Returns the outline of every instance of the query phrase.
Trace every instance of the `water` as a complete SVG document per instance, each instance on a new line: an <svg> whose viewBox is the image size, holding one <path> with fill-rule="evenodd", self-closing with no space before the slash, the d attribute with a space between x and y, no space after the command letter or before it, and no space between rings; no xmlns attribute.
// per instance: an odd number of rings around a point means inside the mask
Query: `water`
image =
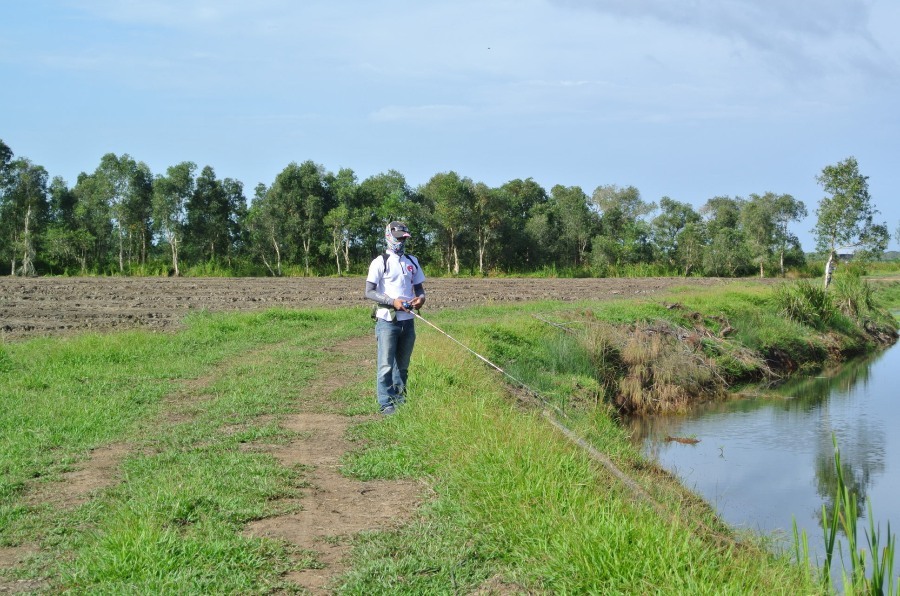
<svg viewBox="0 0 900 596"><path fill-rule="evenodd" d="M895 535L900 529L900 366L900 344L870 359L847 364L817 377L794 380L773 393L751 398L743 397L699 408L687 415L634 420L635 436L646 453L680 478L684 485L703 496L731 526L781 537L790 542L793 519L808 534L811 549L821 562L824 551L821 525L822 505L831 511L836 483L832 434L838 439L846 484L858 491L861 515L857 537L865 543L864 529L869 529L865 501L870 499L876 524L884 535L888 521ZM665 440L667 436L700 440L692 445ZM895 561L894 576L900 569L900 561ZM841 566L835 553L835 566Z"/></svg>

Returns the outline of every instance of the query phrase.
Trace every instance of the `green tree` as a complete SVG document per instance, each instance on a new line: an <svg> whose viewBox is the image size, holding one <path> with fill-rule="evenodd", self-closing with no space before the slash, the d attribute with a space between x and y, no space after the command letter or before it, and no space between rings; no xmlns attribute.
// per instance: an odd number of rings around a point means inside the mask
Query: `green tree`
<svg viewBox="0 0 900 596"><path fill-rule="evenodd" d="M438 233L442 242L442 260L450 273L459 274L460 270L459 242L461 234L469 232L468 228L473 218L475 198L474 185L470 179L461 177L453 171L434 175L421 189L422 195L434 205L434 213L439 228Z"/></svg>
<svg viewBox="0 0 900 596"><path fill-rule="evenodd" d="M549 197L546 190L532 179L513 179L499 188L499 198L504 207L504 216L498 229L499 265L507 271L516 271L533 270L547 262L547 235L542 222L548 218L546 211L549 203Z"/></svg>
<svg viewBox="0 0 900 596"><path fill-rule="evenodd" d="M666 260L669 265L675 265L678 261L679 236L688 224L700 222L701 218L690 204L680 202L665 196L660 199L659 205L660 213L651 220L651 233L652 241L659 255Z"/></svg>
<svg viewBox="0 0 900 596"><path fill-rule="evenodd" d="M472 226L472 231L476 239L478 258L478 272L483 275L489 263L495 261L497 250L493 249L498 240L505 211L507 205L505 201L506 195L498 189L492 188L483 183L477 183L474 187L474 196Z"/></svg>
<svg viewBox="0 0 900 596"><path fill-rule="evenodd" d="M282 275L282 248L281 241L284 235L281 229L282 219L273 207L273 201L268 189L263 183L257 185L247 218L247 225L250 236L251 253L260 258L270 274L277 277Z"/></svg>
<svg viewBox="0 0 900 596"><path fill-rule="evenodd" d="M107 203L118 243L118 265L120 273L124 273L125 255L132 263L136 252L140 262L144 264L147 255L152 197L152 176L148 167L142 162L138 162L126 153L120 157L110 152L101 158L101 162L94 174L95 181L94 192Z"/></svg>
<svg viewBox="0 0 900 596"><path fill-rule="evenodd" d="M329 249L334 257L338 275L342 276L341 258L344 262L344 270L350 270L350 248L354 241L354 217L358 202L357 198L359 185L355 174L352 169L343 168L334 176L330 176L328 184L335 204L325 216L325 224L331 232Z"/></svg>
<svg viewBox="0 0 900 596"><path fill-rule="evenodd" d="M186 219L184 237L184 246L194 259L215 263L223 259L230 260L240 235L240 218L246 207L242 184L238 181L229 178L218 180L212 167L206 165L196 179L194 190L186 204Z"/></svg>
<svg viewBox="0 0 900 596"><path fill-rule="evenodd" d="M707 275L730 277L734 277L746 272L750 269L751 263L742 231L735 229L723 229L718 231L714 237L710 238L705 248L703 263L704 270Z"/></svg>
<svg viewBox="0 0 900 596"><path fill-rule="evenodd" d="M750 259L758 264L760 278L764 277L764 266L772 257L776 240L775 201L775 193L767 193L763 195L751 194L740 213L741 226L744 232Z"/></svg>
<svg viewBox="0 0 900 596"><path fill-rule="evenodd" d="M11 215L13 208L8 205L9 201L8 195L9 189L12 184L12 162L14 154L10 147L0 138L0 257L13 263L11 275L15 274L15 258L16 251L14 243L14 227Z"/></svg>
<svg viewBox="0 0 900 596"><path fill-rule="evenodd" d="M79 216L79 201L76 192L70 188L61 177L57 176L52 179L49 189L50 203L50 221L45 237L44 247L50 263L64 270L77 265L82 273L87 272L87 257L95 239L81 224Z"/></svg>
<svg viewBox="0 0 900 596"><path fill-rule="evenodd" d="M10 265L10 275L36 275L35 264L43 233L49 220L48 175L45 169L24 158L12 160L12 150L0 148L0 163L2 182L0 189L0 244Z"/></svg>
<svg viewBox="0 0 900 596"><path fill-rule="evenodd" d="M579 186L565 187L561 185L555 185L551 190L551 199L555 204L560 231L558 242L564 253L568 254L573 265L577 267L585 264L591 240L598 229L600 224L598 214L590 209L588 197Z"/></svg>
<svg viewBox="0 0 900 596"><path fill-rule="evenodd" d="M701 221L689 221L677 234L676 238L675 261L681 269L686 277L702 266L703 258L707 241L707 232L705 224Z"/></svg>
<svg viewBox="0 0 900 596"><path fill-rule="evenodd" d="M113 242L112 237L113 228L109 204L97 175L80 173L73 190L76 200L73 216L73 228L87 244L80 257L83 272L89 269L101 270L109 264Z"/></svg>
<svg viewBox="0 0 900 596"><path fill-rule="evenodd" d="M710 199L701 207L700 212L704 219L707 240L703 260L703 267L706 274L718 276L734 276L749 272L751 263L750 254L742 224L741 213L746 203L744 199L737 197L718 196Z"/></svg>
<svg viewBox="0 0 900 596"><path fill-rule="evenodd" d="M656 208L655 203L648 203L642 200L638 189L633 186L622 188L615 185L598 186L592 195L592 203L601 211L600 222L602 240L594 248L594 252L600 251L603 255L600 259L617 266L626 264L652 261L652 247L650 243L650 225L642 219ZM594 255L595 265L598 257Z"/></svg>
<svg viewBox="0 0 900 596"><path fill-rule="evenodd" d="M197 166L192 162L185 161L168 168L166 174L157 176L153 183L153 228L160 233L170 248L172 271L175 276L180 276L179 257L179 252L183 239L187 215L186 206L194 191L195 183L194 173Z"/></svg>
<svg viewBox="0 0 900 596"><path fill-rule="evenodd" d="M784 277L786 255L791 254L803 256L803 251L799 249L800 243L796 235L790 232L788 227L790 223L800 221L807 216L807 210L805 205L802 201L795 199L791 194L783 194L774 196L775 246L779 256L780 275Z"/></svg>
<svg viewBox="0 0 900 596"><path fill-rule="evenodd" d="M824 285L827 290L830 283L837 250L844 248L853 248L862 258L880 255L886 249L889 236L886 223L878 224L873 221L878 212L872 204L868 188L868 177L861 174L856 159L852 156L836 164L826 166L816 180L827 194L819 202L816 225L813 231L819 251L828 253Z"/></svg>

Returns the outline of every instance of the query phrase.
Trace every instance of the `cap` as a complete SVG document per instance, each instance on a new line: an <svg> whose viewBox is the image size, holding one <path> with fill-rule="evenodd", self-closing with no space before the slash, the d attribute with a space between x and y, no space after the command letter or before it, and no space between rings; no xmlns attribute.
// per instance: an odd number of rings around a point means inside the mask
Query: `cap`
<svg viewBox="0 0 900 596"><path fill-rule="evenodd" d="M406 224L398 221L392 221L388 226L387 231L392 235L395 240L400 241L405 239L411 237L409 230Z"/></svg>

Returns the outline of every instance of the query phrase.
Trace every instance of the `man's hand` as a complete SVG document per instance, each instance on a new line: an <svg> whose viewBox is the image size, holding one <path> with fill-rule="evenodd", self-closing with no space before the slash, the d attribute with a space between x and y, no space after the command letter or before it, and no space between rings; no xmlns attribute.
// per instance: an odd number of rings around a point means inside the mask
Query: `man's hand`
<svg viewBox="0 0 900 596"><path fill-rule="evenodd" d="M409 311L404 306L405 301L403 299L397 298L393 300L393 307L395 310L402 311Z"/></svg>
<svg viewBox="0 0 900 596"><path fill-rule="evenodd" d="M421 308L425 301L425 296L418 296L410 301L412 308L417 310Z"/></svg>

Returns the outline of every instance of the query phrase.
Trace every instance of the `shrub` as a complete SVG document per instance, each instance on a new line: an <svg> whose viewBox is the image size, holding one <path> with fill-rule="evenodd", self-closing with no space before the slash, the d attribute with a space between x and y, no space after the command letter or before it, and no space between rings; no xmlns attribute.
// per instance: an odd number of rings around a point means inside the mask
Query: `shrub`
<svg viewBox="0 0 900 596"><path fill-rule="evenodd" d="M830 294L817 284L807 280L801 280L792 284L788 283L780 284L775 288L774 299L777 307L782 314L790 319L817 329L822 329L828 326L834 318L838 311Z"/></svg>

